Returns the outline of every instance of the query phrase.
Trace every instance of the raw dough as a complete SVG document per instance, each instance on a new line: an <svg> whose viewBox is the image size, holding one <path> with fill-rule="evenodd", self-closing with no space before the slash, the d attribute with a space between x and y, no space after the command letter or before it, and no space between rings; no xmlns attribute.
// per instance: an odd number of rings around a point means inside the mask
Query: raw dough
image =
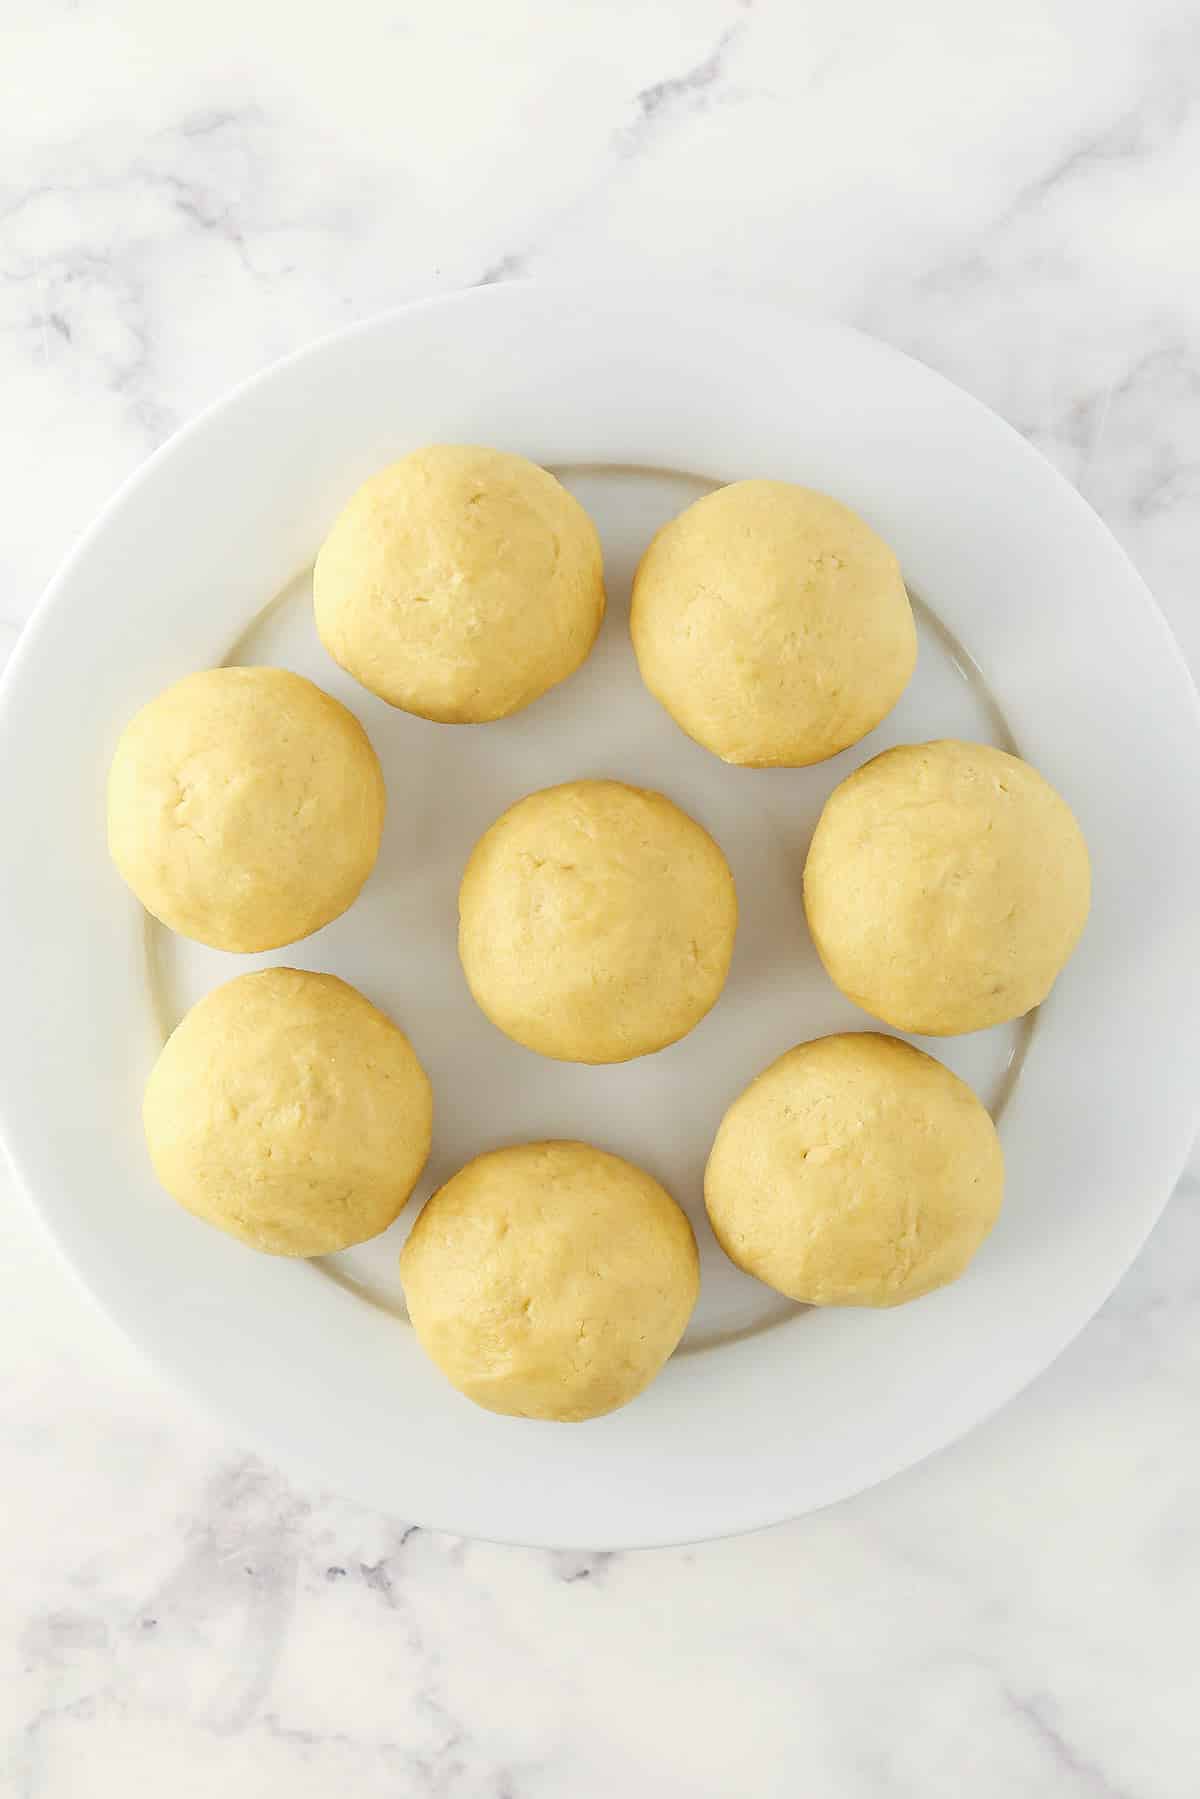
<svg viewBox="0 0 1200 1799"><path fill-rule="evenodd" d="M657 1181L630 1163L581 1142L547 1142L497 1150L474 1159L427 1202L401 1254L401 1273L412 1322L422 1346L455 1387L488 1411L533 1418L578 1421L612 1411L630 1401L654 1379L683 1334L698 1295L699 1267L695 1240L686 1216Z"/></svg>
<svg viewBox="0 0 1200 1799"><path fill-rule="evenodd" d="M684 1036L709 1011L722 990L732 955L738 913L733 879L720 848L697 823L662 795L604 779L572 782L533 794L512 807L481 838L469 860L460 892L460 956L473 996L492 1022L517 1042L550 1058L587 1063L619 1062L658 1050Z"/></svg>
<svg viewBox="0 0 1200 1799"><path fill-rule="evenodd" d="M895 1038L867 1033L831 1036L801 1045L771 1064L731 1106L720 1126L706 1171L704 1196L720 1247L743 1269L794 1300L820 1305L889 1306L919 1297L961 1275L997 1218L1003 1192L1003 1159L995 1125L971 1089L937 1061Z"/></svg>
<svg viewBox="0 0 1200 1799"><path fill-rule="evenodd" d="M593 646L605 609L601 549L596 529L580 504L551 474L521 456L473 446L436 445L415 452L368 480L345 505L318 555L313 578L317 629L328 652L357 680L397 708L440 722L473 723L498 719L519 710L576 671Z"/></svg>
<svg viewBox="0 0 1200 1799"><path fill-rule="evenodd" d="M1021 1016L1043 1001L1081 936L1090 906L1089 858L1082 832L1064 801L1029 764L989 745L942 741L890 749L867 763L833 790L819 820L806 863L804 889L808 922L821 959L836 985L866 1011L899 1029L935 1036L968 1032Z"/></svg>
<svg viewBox="0 0 1200 1799"><path fill-rule="evenodd" d="M752 479L726 486L698 501L660 530L641 561L634 583L631 627L644 683L687 734L728 762L753 767L814 764L852 745L878 724L897 702L915 668L916 638L911 608L895 555L858 515L826 495L789 483Z"/></svg>
<svg viewBox="0 0 1200 1799"><path fill-rule="evenodd" d="M121 734L107 784L109 849L120 873L148 911L173 930L217 948L241 953L274 949L311 934L344 912L356 898L376 861L387 800L379 762L363 728L349 711L312 683L282 668L223 667L192 674L165 690L138 713Z"/></svg>
<svg viewBox="0 0 1200 1799"><path fill-rule="evenodd" d="M321 1256L375 1236L394 1220L411 1193L429 1154L432 1118L431 1085L406 1036L356 989L333 976L278 967L238 977L211 992L188 1012L165 1044L146 1086L143 1115L148 1148L160 1183L188 1210L262 1251L293 1256Z"/></svg>

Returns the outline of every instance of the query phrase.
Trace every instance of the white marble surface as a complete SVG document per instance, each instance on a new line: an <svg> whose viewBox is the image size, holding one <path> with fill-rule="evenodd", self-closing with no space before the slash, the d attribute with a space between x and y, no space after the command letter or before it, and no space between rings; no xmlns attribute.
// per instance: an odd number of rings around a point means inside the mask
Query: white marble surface
<svg viewBox="0 0 1200 1799"><path fill-rule="evenodd" d="M522 274L659 273L776 297L860 324L938 366L1006 415L1078 483L1130 550L1200 666L1195 550L1200 488L1200 30L1191 0L1010 0L995 10L951 0L848 0L824 9L790 0L393 0L164 6L157 0L9 0L0 12L0 654L6 654L55 564L117 482L184 419L261 364L334 327L411 296ZM1036 1387L955 1450L852 1504L754 1538L675 1552L564 1557L439 1539L289 1482L157 1380L65 1276L3 1181L0 1683L0 1791L37 1799L140 1793L503 1799L720 1798L913 1799L1187 1799L1200 1781L1200 1690L1194 1621L1200 1609L1200 1232L1193 1172L1133 1271L1088 1331Z"/></svg>

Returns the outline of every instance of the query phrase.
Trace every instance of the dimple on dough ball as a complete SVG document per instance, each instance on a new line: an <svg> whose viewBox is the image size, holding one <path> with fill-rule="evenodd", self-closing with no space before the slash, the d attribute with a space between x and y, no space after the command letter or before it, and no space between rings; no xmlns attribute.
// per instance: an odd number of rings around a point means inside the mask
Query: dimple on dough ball
<svg viewBox="0 0 1200 1799"><path fill-rule="evenodd" d="M896 557L884 541L850 509L822 493L779 481L749 480L725 486L693 504L658 532L641 561L634 582L631 624L634 645L644 683L688 735L729 763L753 767L806 765L824 760L860 740L894 707L913 673L917 649L913 615Z"/></svg>
<svg viewBox="0 0 1200 1799"><path fill-rule="evenodd" d="M738 910L732 874L719 847L699 825L663 795L608 780L582 780L534 793L505 812L480 839L468 862L460 891L460 957L472 995L494 1024L517 1042L550 1058L587 1063L619 1062L659 1050L688 1033L717 1001L730 966Z"/></svg>
<svg viewBox="0 0 1200 1799"><path fill-rule="evenodd" d="M547 471L518 455L472 446L436 445L415 452L365 482L342 510L318 555L313 576L317 631L331 656L366 687L399 709L439 722L476 723L503 718L530 703L579 668L593 646L605 609L601 548L595 528L580 503Z"/></svg>
<svg viewBox="0 0 1200 1799"><path fill-rule="evenodd" d="M1003 1157L993 1121L971 1089L936 1060L897 1039L866 1032L827 1037L795 1047L766 1069L733 1103L720 1125L705 1174L706 1204L716 1239L738 1266L794 1300L817 1305L892 1306L918 1297L960 1276L995 1222L1003 1193Z"/></svg>
<svg viewBox="0 0 1200 1799"><path fill-rule="evenodd" d="M406 1035L356 989L331 975L277 968L238 977L211 992L187 1013L162 1049L145 1089L143 1120L152 1163L162 1185L187 1210L261 1251L303 1257L328 1254L374 1236L390 1225L405 1204L428 1158L433 1108L430 1083Z"/></svg>
<svg viewBox="0 0 1200 1799"><path fill-rule="evenodd" d="M312 683L287 670L258 667L223 667L192 674L162 692L135 716L119 739L108 782L108 840L118 870L146 909L177 933L234 953L271 950L307 936L343 913L357 897L377 858L387 801L380 765L366 733L349 711Z"/></svg>
<svg viewBox="0 0 1200 1799"><path fill-rule="evenodd" d="M699 1267L695 1238L685 1215L658 1181L626 1161L580 1142L545 1142L493 1151L470 1162L426 1203L401 1254L401 1274L412 1323L423 1349L458 1390L489 1411L531 1418L580 1422L628 1403L654 1379L682 1336L698 1295Z"/></svg>
<svg viewBox="0 0 1200 1799"><path fill-rule="evenodd" d="M951 1036L1022 1016L1043 1001L1083 932L1090 904L1090 866L1084 835L1065 802L1032 766L987 744L939 741L893 748L868 762L834 789L821 814L806 862L803 892L809 926L820 957L835 984L866 1011L903 1031Z"/></svg>

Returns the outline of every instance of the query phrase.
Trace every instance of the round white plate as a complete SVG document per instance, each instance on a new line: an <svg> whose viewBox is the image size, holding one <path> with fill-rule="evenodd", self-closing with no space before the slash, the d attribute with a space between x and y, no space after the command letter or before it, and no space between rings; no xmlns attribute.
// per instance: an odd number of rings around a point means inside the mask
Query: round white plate
<svg viewBox="0 0 1200 1799"><path fill-rule="evenodd" d="M752 304L510 285L410 308L323 342L249 383L166 446L117 496L60 573L11 663L0 708L0 926L6 951L0 1114L17 1173L69 1259L113 1316L160 1362L282 1459L317 1469L331 1485L408 1519L473 1535L554 1546L626 1546L696 1540L774 1522L859 1490L951 1441L1041 1371L1106 1298L1159 1213L1193 1138L1200 971L1198 704L1175 645L1139 579L1089 508L1014 432L934 374L873 341ZM1012 743L1065 793L1094 853L1095 907L1082 947L1041 1012L1023 1026L926 1045L975 1083L999 1115L1009 1171L1005 1214L966 1278L895 1312L801 1310L736 1273L711 1243L700 1195L702 1163L724 1107L754 1073L797 1040L870 1022L832 990L803 926L799 879L815 814L836 780L887 743L949 735ZM424 1359L404 1318L395 1252L431 1187L485 1146L545 1136L583 1136L645 1165L688 1207L703 1248L704 1294L683 1348L645 1396L615 1416L570 1428L492 1417L459 1398ZM270 961L326 969L350 979L402 1021L433 1077L438 1108L433 1159L408 1213L373 1245L310 1265L259 1257L180 1212L153 1183L140 1134L140 1090L160 1041L188 1002L221 979ZM864 744L811 771L730 770L685 739L641 688L626 635L628 579L656 525L713 483L751 474L790 478L830 491L861 511L897 548L922 618L920 670L899 709ZM308 569L335 511L364 475L428 440L493 442L556 468L594 513L606 545L611 611L598 649L579 675L512 721L477 728L437 727L392 711L352 684L322 653L310 623ZM454 955L456 881L476 835L519 794L576 775L613 775L666 790L715 833L735 868L743 920L727 994L692 1036L657 1057L601 1070L547 1063L506 1042L471 1005ZM278 662L309 674L358 712L382 756L391 798L383 855L358 905L325 932L272 957L232 958L182 942L147 921L107 862L102 811L107 762L126 718L170 679L222 660Z"/></svg>

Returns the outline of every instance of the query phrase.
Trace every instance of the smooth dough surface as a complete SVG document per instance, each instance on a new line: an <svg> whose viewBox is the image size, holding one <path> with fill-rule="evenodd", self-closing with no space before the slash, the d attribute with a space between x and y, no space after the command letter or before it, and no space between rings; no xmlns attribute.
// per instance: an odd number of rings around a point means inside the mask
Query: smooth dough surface
<svg viewBox="0 0 1200 1799"><path fill-rule="evenodd" d="M705 1174L705 1198L714 1233L728 1256L743 1269L796 1301L819 1305L891 1306L919 1297L957 1278L997 1220L1003 1193L1003 1156L993 1121L972 1090L939 1062L897 1039L863 1032L831 1036L800 1045L772 1064L734 1102L721 1123Z"/></svg>
<svg viewBox="0 0 1200 1799"><path fill-rule="evenodd" d="M688 735L729 763L753 767L812 765L861 740L893 708L913 673L917 648L912 611L896 557L884 541L850 509L824 494L785 482L752 480L733 483L697 501L659 531L641 561L634 584L630 627L644 683Z"/></svg>
<svg viewBox="0 0 1200 1799"><path fill-rule="evenodd" d="M1085 837L1065 802L1027 762L991 746L947 740L892 748L867 763L835 788L821 814L807 859L803 888L809 926L820 957L836 985L867 1012L904 1031L951 1036L1022 1016L1044 999L1082 934L1090 904L1090 869Z"/></svg>
<svg viewBox="0 0 1200 1799"><path fill-rule="evenodd" d="M586 780L543 790L515 804L483 835L470 857L460 890L460 957L472 994L486 1015L513 1040L550 1058L587 1063L619 1062L659 1050L688 1033L716 1002L728 973L736 933L737 905L732 875L719 847L699 825L663 795L607 780Z"/></svg>
<svg viewBox="0 0 1200 1799"><path fill-rule="evenodd" d="M405 1034L356 989L332 975L277 968L241 976L212 991L189 1011L167 1041L146 1085L143 1114L147 1143L158 1180L184 1208L262 1251L291 1256L320 1256L368 1239L390 1226L407 1200L427 1160L431 1141L432 1097L429 1081Z"/></svg>
<svg viewBox="0 0 1200 1799"><path fill-rule="evenodd" d="M698 1295L699 1267L695 1238L685 1215L658 1181L626 1161L580 1142L548 1142L503 1149L479 1156L451 1179L425 1205L401 1254L401 1274L413 1326L425 1351L459 1391L487 1410L530 1418L579 1421L612 1411L633 1399L655 1378L683 1334Z"/></svg>
<svg viewBox="0 0 1200 1799"><path fill-rule="evenodd" d="M579 668L593 646L605 609L601 548L595 527L579 502L546 470L518 455L475 446L435 445L409 455L362 484L339 515L317 558L313 580L317 630L329 654L362 684L397 708L440 722L475 723L499 719L530 703Z"/></svg>
<svg viewBox="0 0 1200 1799"><path fill-rule="evenodd" d="M376 863L387 799L379 761L358 719L313 683L284 669L226 666L192 674L165 690L134 716L119 740L108 782L108 846L119 871L147 910L177 933L220 949L246 953L282 947L316 931L350 907Z"/></svg>

